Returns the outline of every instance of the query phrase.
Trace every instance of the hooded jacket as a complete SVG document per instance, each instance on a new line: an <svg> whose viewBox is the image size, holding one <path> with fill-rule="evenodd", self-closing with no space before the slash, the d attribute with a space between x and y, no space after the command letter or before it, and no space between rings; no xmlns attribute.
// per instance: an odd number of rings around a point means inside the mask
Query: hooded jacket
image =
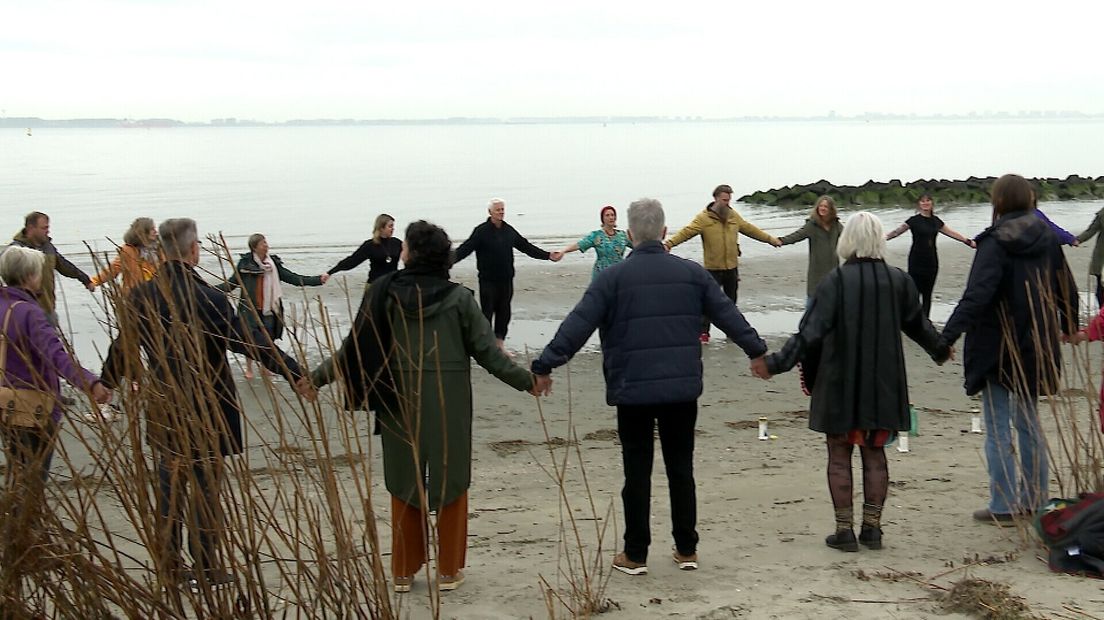
<svg viewBox="0 0 1104 620"><path fill-rule="evenodd" d="M385 482L389 493L405 503L419 506L419 481L425 473L429 476L425 486L431 511L453 502L470 487L473 403L471 385L471 358L501 381L520 391L532 388L532 377L529 371L511 361L498 347L489 324L481 312L471 290L448 281L446 272L429 273L414 265L379 279L366 291L352 329L334 359L335 370L345 380L359 385L346 385L347 405L356 409L365 396L375 410L381 428ZM321 365L311 375L316 385L327 383L326 363ZM372 315L383 314L381 329L374 327ZM359 367L386 364L385 373L378 367ZM392 382L382 388L371 383ZM382 355L375 354L383 339ZM415 465L415 453L420 458L420 466ZM382 291L386 298L377 300Z"/></svg>
<svg viewBox="0 0 1104 620"><path fill-rule="evenodd" d="M1060 333L1071 334L1078 329L1078 300L1076 284L1055 234L1047 224L1030 211L1016 211L1004 215L977 237L977 250L963 295L943 330L942 340L952 346L962 334L966 335L963 358L966 392L972 395L983 389L988 382L994 382L1016 393L1031 397L1051 393L1056 389L1061 368Z"/></svg>
<svg viewBox="0 0 1104 620"><path fill-rule="evenodd" d="M703 264L706 269L711 271L726 270L737 268L740 254L738 235L742 234L769 244L773 237L745 220L732 208L726 221L722 221L719 215L710 208L711 203L689 223L664 244L670 249L696 236L701 235L704 255Z"/></svg>
<svg viewBox="0 0 1104 620"><path fill-rule="evenodd" d="M47 314L55 312L56 297L54 271L70 278L76 279L86 286L92 281L89 276L59 253L49 238L43 245L34 245L23 230L14 236L11 244L41 251L45 256L45 261L42 272L41 289L37 296L37 301Z"/></svg>

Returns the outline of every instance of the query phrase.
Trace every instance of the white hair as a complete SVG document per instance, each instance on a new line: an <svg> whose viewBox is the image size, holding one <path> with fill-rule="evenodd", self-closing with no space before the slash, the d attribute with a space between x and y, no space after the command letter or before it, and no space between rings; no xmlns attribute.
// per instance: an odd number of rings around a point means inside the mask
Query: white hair
<svg viewBox="0 0 1104 620"><path fill-rule="evenodd" d="M882 224L878 217L867 211L860 211L849 218L840 235L837 246L837 253L844 261L854 258L868 258L884 260L886 249L885 237Z"/></svg>
<svg viewBox="0 0 1104 620"><path fill-rule="evenodd" d="M492 198L488 204L488 210L493 209L495 205L505 205L505 201L500 198Z"/></svg>
<svg viewBox="0 0 1104 620"><path fill-rule="evenodd" d="M19 287L28 283L37 275L41 275L45 262L45 256L41 251L25 247L12 245L8 247L0 256L0 278L9 286Z"/></svg>
<svg viewBox="0 0 1104 620"><path fill-rule="evenodd" d="M665 215L660 201L653 198L641 198L631 203L627 211L628 227L635 245L648 241L658 240L662 237L665 225Z"/></svg>

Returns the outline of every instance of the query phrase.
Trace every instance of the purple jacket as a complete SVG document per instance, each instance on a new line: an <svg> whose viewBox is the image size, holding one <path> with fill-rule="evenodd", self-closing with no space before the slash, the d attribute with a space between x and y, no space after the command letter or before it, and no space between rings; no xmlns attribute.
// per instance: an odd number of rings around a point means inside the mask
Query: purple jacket
<svg viewBox="0 0 1104 620"><path fill-rule="evenodd" d="M63 377L76 388L86 390L99 380L96 375L82 368L67 352L56 330L48 323L45 312L31 294L20 288L5 286L0 289L0 327L9 309L19 301L27 302L15 306L10 317L6 334L8 340L3 381L4 386L38 389L51 392L60 398L60 386L59 377ZM51 416L54 422L60 421L62 411L60 405L56 405Z"/></svg>
<svg viewBox="0 0 1104 620"><path fill-rule="evenodd" d="M1035 213L1037 217L1045 222L1058 237L1061 244L1066 245L1072 245L1076 239L1075 235L1057 225L1046 216L1044 212L1036 208Z"/></svg>

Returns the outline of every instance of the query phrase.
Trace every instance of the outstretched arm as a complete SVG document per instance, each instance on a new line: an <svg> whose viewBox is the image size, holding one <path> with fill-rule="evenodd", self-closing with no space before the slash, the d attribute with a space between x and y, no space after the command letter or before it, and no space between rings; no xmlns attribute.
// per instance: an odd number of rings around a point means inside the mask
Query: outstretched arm
<svg viewBox="0 0 1104 620"><path fill-rule="evenodd" d="M967 245L973 248L976 248L976 244L973 240L968 238L949 227L948 225L944 224L940 231L943 234Z"/></svg>
<svg viewBox="0 0 1104 620"><path fill-rule="evenodd" d="M900 224L900 226L886 234L886 241L891 240L899 236L905 232L909 229L909 225L906 223Z"/></svg>

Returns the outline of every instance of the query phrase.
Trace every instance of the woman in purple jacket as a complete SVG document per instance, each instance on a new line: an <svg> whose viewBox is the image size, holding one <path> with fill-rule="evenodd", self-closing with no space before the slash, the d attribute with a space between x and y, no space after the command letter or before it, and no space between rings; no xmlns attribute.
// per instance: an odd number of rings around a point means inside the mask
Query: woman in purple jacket
<svg viewBox="0 0 1104 620"><path fill-rule="evenodd" d="M8 467L5 489L25 507L40 506L61 418L59 377L63 377L72 385L85 390L100 404L110 401L110 393L94 374L84 369L68 354L57 332L36 299L41 287L42 273L45 257L40 251L11 245L0 256L0 277L7 286L0 287L0 325L4 326L2 336L7 343L2 386L43 391L55 395L55 405L48 419L41 426L19 426L11 424L5 413L0 424ZM27 525L37 510L19 510L20 519Z"/></svg>

